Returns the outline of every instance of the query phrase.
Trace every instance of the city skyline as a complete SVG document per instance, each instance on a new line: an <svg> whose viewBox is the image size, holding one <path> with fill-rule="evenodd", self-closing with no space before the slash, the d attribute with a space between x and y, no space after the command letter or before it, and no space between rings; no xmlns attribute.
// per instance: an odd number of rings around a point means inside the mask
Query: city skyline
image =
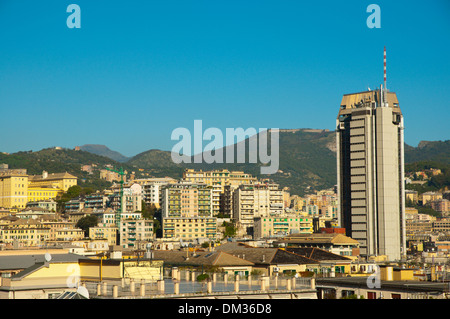
<svg viewBox="0 0 450 319"><path fill-rule="evenodd" d="M2 123L4 132L11 132L0 143L0 151L11 153L31 149L35 151L52 146L72 147L85 144L102 144L129 157L152 148L168 150L176 143L169 138L176 127L192 128L194 120L201 119L206 127L217 127L223 130L228 127L274 127L286 129L302 128L335 129L335 112L343 93L366 91L367 87L375 88L383 82L383 46L387 48L387 86L401 98L405 122L405 142L415 147L420 140L449 140L447 108L450 82L450 42L446 36L450 28L450 21L447 17L450 7L446 1L433 1L425 6L419 2L375 2L381 7L381 29L371 29L366 24L368 2L351 1L343 3L325 2L309 4L292 1L248 3L232 2L187 2L173 1L162 4L153 2L125 4L121 2L92 3L85 1L76 1L81 9L81 29L69 29L66 24L68 2L51 1L18 3L6 0L0 7L0 36L5 49L0 52L0 98L4 118L11 119ZM19 131L16 127L19 120L22 126Z"/></svg>

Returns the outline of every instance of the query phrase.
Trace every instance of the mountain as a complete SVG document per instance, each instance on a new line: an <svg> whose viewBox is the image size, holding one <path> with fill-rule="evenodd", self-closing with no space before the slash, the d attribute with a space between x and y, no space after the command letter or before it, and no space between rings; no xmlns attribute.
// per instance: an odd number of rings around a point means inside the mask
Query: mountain
<svg viewBox="0 0 450 319"><path fill-rule="evenodd" d="M405 144L405 163L410 163L422 161L432 161L445 164L450 165L450 139L445 141L421 141L416 148Z"/></svg>
<svg viewBox="0 0 450 319"><path fill-rule="evenodd" d="M129 158L116 151L110 150L107 146L103 145L95 144L86 144L81 146L80 145L80 149L84 151L92 153L98 155L104 156L114 160L114 161L121 162L126 162Z"/></svg>

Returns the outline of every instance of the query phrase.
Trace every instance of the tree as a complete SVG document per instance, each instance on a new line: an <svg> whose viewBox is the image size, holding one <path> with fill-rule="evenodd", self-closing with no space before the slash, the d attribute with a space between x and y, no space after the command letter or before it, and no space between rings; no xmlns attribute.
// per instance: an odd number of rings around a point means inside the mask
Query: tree
<svg viewBox="0 0 450 319"><path fill-rule="evenodd" d="M76 227L77 227L83 230L85 234L85 238L89 236L89 228L97 226L98 222L98 220L97 216L93 215L88 215L84 217L83 217L77 222Z"/></svg>
<svg viewBox="0 0 450 319"><path fill-rule="evenodd" d="M233 223L230 222L230 223L224 221L222 226L226 227L225 228L224 235L224 237L234 237L236 234L236 228Z"/></svg>

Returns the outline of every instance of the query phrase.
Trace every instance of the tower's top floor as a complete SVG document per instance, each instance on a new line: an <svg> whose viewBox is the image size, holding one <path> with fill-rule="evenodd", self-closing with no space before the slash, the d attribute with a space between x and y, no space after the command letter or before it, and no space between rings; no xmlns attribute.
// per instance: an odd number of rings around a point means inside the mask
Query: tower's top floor
<svg viewBox="0 0 450 319"><path fill-rule="evenodd" d="M382 102L381 89L371 90L357 93L345 94L342 99L340 106L340 110L338 116L344 115L352 113L357 109L382 107ZM387 103L387 107L392 108L395 113L401 114L399 103L397 98L396 93L387 91L383 94L385 94L385 99Z"/></svg>

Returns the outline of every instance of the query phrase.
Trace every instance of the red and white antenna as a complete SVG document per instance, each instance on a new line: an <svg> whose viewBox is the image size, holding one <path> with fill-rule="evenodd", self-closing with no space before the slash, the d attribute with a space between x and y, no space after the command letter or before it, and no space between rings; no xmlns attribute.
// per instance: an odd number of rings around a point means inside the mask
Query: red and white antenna
<svg viewBox="0 0 450 319"><path fill-rule="evenodd" d="M384 47L384 88L386 91L386 47Z"/></svg>

